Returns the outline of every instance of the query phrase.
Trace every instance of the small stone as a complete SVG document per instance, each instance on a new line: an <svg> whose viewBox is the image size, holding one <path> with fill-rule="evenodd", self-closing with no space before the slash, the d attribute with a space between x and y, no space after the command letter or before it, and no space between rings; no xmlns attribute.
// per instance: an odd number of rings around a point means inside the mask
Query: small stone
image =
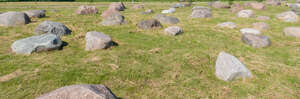
<svg viewBox="0 0 300 99"><path fill-rule="evenodd" d="M110 4L108 10L113 10L120 11L124 11L126 8L124 4L122 3L124 2L114 2Z"/></svg>
<svg viewBox="0 0 300 99"><path fill-rule="evenodd" d="M254 17L254 14L252 10L242 10L237 13L237 17L245 18L249 18Z"/></svg>
<svg viewBox="0 0 300 99"><path fill-rule="evenodd" d="M43 35L34 36L30 37L15 41L11 46L12 51L18 54L27 54L27 55L32 53L35 52L47 51L57 49L62 46L62 42L59 37L53 34L41 34Z"/></svg>
<svg viewBox="0 0 300 99"><path fill-rule="evenodd" d="M31 10L29 11L25 11L26 14L31 18L41 18L47 16L45 15L46 11L47 10Z"/></svg>
<svg viewBox="0 0 300 99"><path fill-rule="evenodd" d="M221 23L217 25L217 27L224 28L230 28L231 29L236 28L236 27L235 23L231 22L223 22L225 23Z"/></svg>
<svg viewBox="0 0 300 99"><path fill-rule="evenodd" d="M168 10L164 10L160 13L166 13L164 14L173 13L177 10L174 8L169 8Z"/></svg>
<svg viewBox="0 0 300 99"><path fill-rule="evenodd" d="M277 18L285 22L297 22L298 20L298 15L296 14L292 11L286 11L288 12L284 12L276 15L276 19Z"/></svg>
<svg viewBox="0 0 300 99"><path fill-rule="evenodd" d="M83 5L79 7L76 12L78 14L84 15L91 14L97 14L98 12L98 8L95 7L97 6L89 6Z"/></svg>
<svg viewBox="0 0 300 99"><path fill-rule="evenodd" d="M167 28L163 31L165 32L170 35L171 35L175 36L180 34L184 32L183 31L180 27L176 26L171 26Z"/></svg>
<svg viewBox="0 0 300 99"><path fill-rule="evenodd" d="M30 22L31 22L29 17L27 16L28 15L22 12L6 12L8 13L4 13L0 14L0 26L16 26L28 24Z"/></svg>
<svg viewBox="0 0 300 99"><path fill-rule="evenodd" d="M153 10L152 9L148 9L143 12L140 13L142 14L149 14L153 13Z"/></svg>
<svg viewBox="0 0 300 99"><path fill-rule="evenodd" d="M87 32L87 33L85 37L86 42L86 46L85 50L87 51L91 51L99 49L104 49L108 48L113 45L113 42L110 36L107 35L102 32L99 32L94 31L90 32Z"/></svg>
<svg viewBox="0 0 300 99"><path fill-rule="evenodd" d="M251 28L244 28L239 31L243 34L254 34L257 35L262 33L258 30Z"/></svg>
<svg viewBox="0 0 300 99"><path fill-rule="evenodd" d="M207 18L212 17L212 13L211 13L210 9L200 9L196 10L193 10L191 15L189 15L193 18Z"/></svg>
<svg viewBox="0 0 300 99"><path fill-rule="evenodd" d="M45 21L41 23L35 28L35 34L39 35L40 34L50 33L53 34L60 36L71 34L72 31L67 27L63 24L58 22L46 21Z"/></svg>
<svg viewBox="0 0 300 99"><path fill-rule="evenodd" d="M194 6L192 9L192 11L199 10L207 10L211 11L211 9L203 6Z"/></svg>
<svg viewBox="0 0 300 99"><path fill-rule="evenodd" d="M144 7L144 5L140 4L135 4L137 5L133 5L133 9L139 10L137 9L143 9Z"/></svg>
<svg viewBox="0 0 300 99"><path fill-rule="evenodd" d="M161 23L168 24L175 24L179 23L179 19L175 17L163 15L164 14L158 14L154 16L154 19L156 19L160 21Z"/></svg>
<svg viewBox="0 0 300 99"><path fill-rule="evenodd" d="M137 24L139 28L144 29L151 29L158 28L162 28L162 26L160 22L155 19L151 19L149 20L141 21Z"/></svg>
<svg viewBox="0 0 300 99"><path fill-rule="evenodd" d="M240 3L235 3L231 5L231 12L238 12L242 10L244 10L243 4L242 6Z"/></svg>
<svg viewBox="0 0 300 99"><path fill-rule="evenodd" d="M244 43L250 45L255 48L262 48L268 46L270 46L270 41L268 37L266 36L257 35L253 34L243 34L242 39Z"/></svg>
<svg viewBox="0 0 300 99"><path fill-rule="evenodd" d="M185 5L181 3L177 3L172 5L171 4L171 8L181 8L185 7Z"/></svg>
<svg viewBox="0 0 300 99"><path fill-rule="evenodd" d="M112 9L107 9L109 10L104 11L101 15L102 18L106 18L113 15L114 14L121 14L120 11Z"/></svg>
<svg viewBox="0 0 300 99"><path fill-rule="evenodd" d="M216 62L215 71L217 78L218 78L225 81L231 81L240 78L248 78L252 77L251 72L246 68L244 64L240 62L237 58L223 51L219 53L218 57Z"/></svg>
<svg viewBox="0 0 300 99"><path fill-rule="evenodd" d="M268 24L267 24L263 22L257 22L252 24L254 29L261 30L265 30L269 28Z"/></svg>
<svg viewBox="0 0 300 99"><path fill-rule="evenodd" d="M229 4L218 1L214 2L212 2L211 5L213 8L230 8L230 5Z"/></svg>
<svg viewBox="0 0 300 99"><path fill-rule="evenodd" d="M260 10L264 10L265 9L265 5L263 3L259 3L255 2L250 4L253 9Z"/></svg>
<svg viewBox="0 0 300 99"><path fill-rule="evenodd" d="M255 19L258 20L263 21L270 20L270 17L266 16L259 16Z"/></svg>
<svg viewBox="0 0 300 99"><path fill-rule="evenodd" d="M291 36L295 37L300 38L300 27L286 27L285 29L284 27L284 32L286 36Z"/></svg>

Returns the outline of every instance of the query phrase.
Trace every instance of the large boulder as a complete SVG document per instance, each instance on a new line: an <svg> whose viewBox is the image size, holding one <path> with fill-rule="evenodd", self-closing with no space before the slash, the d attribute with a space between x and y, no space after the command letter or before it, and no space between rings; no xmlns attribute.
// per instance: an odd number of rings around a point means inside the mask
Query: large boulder
<svg viewBox="0 0 300 99"><path fill-rule="evenodd" d="M60 36L71 34L72 31L67 27L63 24L58 22L46 21L45 21L41 23L35 28L35 34L42 34L49 33L54 34Z"/></svg>
<svg viewBox="0 0 300 99"><path fill-rule="evenodd" d="M91 6L83 5L79 7L76 12L78 14L84 15L91 14L97 14L98 12L98 8L95 7L97 6Z"/></svg>
<svg viewBox="0 0 300 99"><path fill-rule="evenodd" d="M237 17L245 18L249 18L254 17L254 12L251 10L242 10L237 13Z"/></svg>
<svg viewBox="0 0 300 99"><path fill-rule="evenodd" d="M284 12L276 15L276 19L277 18L285 22L297 22L298 20L298 15L292 11L286 11L288 12Z"/></svg>
<svg viewBox="0 0 300 99"><path fill-rule="evenodd" d="M179 19L175 17L163 15L162 14L158 14L153 17L153 18L159 20L161 23L166 24L175 24L179 23Z"/></svg>
<svg viewBox="0 0 300 99"><path fill-rule="evenodd" d="M272 19L271 18L267 16L259 16L255 19L257 20L264 21Z"/></svg>
<svg viewBox="0 0 300 99"><path fill-rule="evenodd" d="M61 42L60 37L53 34L41 34L43 35L34 36L30 37L15 41L11 46L12 51L18 54L30 54L34 52L48 51L51 50L57 49L62 46L62 40Z"/></svg>
<svg viewBox="0 0 300 99"><path fill-rule="evenodd" d="M246 44L250 45L255 48L260 48L268 46L270 46L270 41L268 37L266 36L257 35L253 34L243 34L242 39L242 41Z"/></svg>
<svg viewBox="0 0 300 99"><path fill-rule="evenodd" d="M230 8L230 5L226 3L218 1L214 2L211 2L210 5L211 6L214 8Z"/></svg>
<svg viewBox="0 0 300 99"><path fill-rule="evenodd" d="M111 9L109 9L105 11L101 14L102 19L103 18L105 18L110 16L114 14L121 14L121 12L117 10Z"/></svg>
<svg viewBox="0 0 300 99"><path fill-rule="evenodd" d="M171 26L167 28L163 31L169 35L171 35L175 36L180 34L184 32L183 31L180 27L176 26Z"/></svg>
<svg viewBox="0 0 300 99"><path fill-rule="evenodd" d="M231 5L231 10L230 8L231 12L238 12L242 10L244 10L244 6L239 3L235 3Z"/></svg>
<svg viewBox="0 0 300 99"><path fill-rule="evenodd" d="M280 6L281 5L281 1L279 0L266 0L266 4L268 5L275 6Z"/></svg>
<svg viewBox="0 0 300 99"><path fill-rule="evenodd" d="M265 30L269 28L268 24L267 24L263 22L255 22L257 23L253 23L252 25L254 29L261 30Z"/></svg>
<svg viewBox="0 0 300 99"><path fill-rule="evenodd" d="M25 11L26 14L31 18L41 18L46 16L46 10L31 10L29 11Z"/></svg>
<svg viewBox="0 0 300 99"><path fill-rule="evenodd" d="M215 68L215 73L217 77L218 78L225 81L231 81L240 78L250 78L252 76L250 71L246 68L244 64L240 62L237 58L223 51L219 53L216 63Z"/></svg>
<svg viewBox="0 0 300 99"><path fill-rule="evenodd" d="M120 14L112 14L112 15L105 18L104 18L100 24L104 25L105 26L120 25L127 23L126 22L124 16Z"/></svg>
<svg viewBox="0 0 300 99"><path fill-rule="evenodd" d="M160 12L166 14L175 12L177 10L174 8L170 8L167 10L162 10L162 12Z"/></svg>
<svg viewBox="0 0 300 99"><path fill-rule="evenodd" d="M112 10L123 11L126 9L125 5L121 2L114 2L110 4L108 9Z"/></svg>
<svg viewBox="0 0 300 99"><path fill-rule="evenodd" d="M118 99L111 91L110 89L105 86L100 84L101 85L92 85L83 84L79 85L72 85L63 87L50 92L38 97L35 98L37 99Z"/></svg>
<svg viewBox="0 0 300 99"><path fill-rule="evenodd" d="M193 18L207 18L212 17L212 14L210 9L199 9L197 10L193 10L191 15L189 15Z"/></svg>
<svg viewBox="0 0 300 99"><path fill-rule="evenodd" d="M103 33L104 32L99 32L94 31L90 32L87 32L87 33L85 37L86 42L86 46L85 50L88 51L96 50L99 49L104 49L108 48L113 45L113 42L110 36Z"/></svg>
<svg viewBox="0 0 300 99"><path fill-rule="evenodd" d="M0 26L15 26L28 24L30 22L30 18L27 16L28 15L22 12L6 12L8 13L4 13L0 14Z"/></svg>
<svg viewBox="0 0 300 99"><path fill-rule="evenodd" d="M243 34L254 34L257 35L262 33L258 30L253 28L243 28L239 31Z"/></svg>
<svg viewBox="0 0 300 99"><path fill-rule="evenodd" d="M235 23L231 22L223 22L225 23L221 23L217 25L217 27L224 28L230 28L231 29L236 28L236 27Z"/></svg>
<svg viewBox="0 0 300 99"><path fill-rule="evenodd" d="M151 29L158 28L162 28L162 26L160 22L158 20L154 19L150 19L150 20L141 21L137 24L139 28L144 29Z"/></svg>
<svg viewBox="0 0 300 99"><path fill-rule="evenodd" d="M254 2L250 4L252 8L257 10L261 10L265 9L265 5L262 3Z"/></svg>
<svg viewBox="0 0 300 99"><path fill-rule="evenodd" d="M285 29L284 27L284 32L286 36L291 36L295 37L300 38L300 27L286 27Z"/></svg>

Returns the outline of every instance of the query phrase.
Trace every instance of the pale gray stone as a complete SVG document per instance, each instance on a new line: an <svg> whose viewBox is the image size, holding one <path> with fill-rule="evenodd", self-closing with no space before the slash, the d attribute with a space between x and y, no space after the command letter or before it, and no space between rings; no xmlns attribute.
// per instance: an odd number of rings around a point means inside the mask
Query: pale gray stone
<svg viewBox="0 0 300 99"><path fill-rule="evenodd" d="M197 10L207 10L211 11L211 9L203 6L194 6L192 9L192 11Z"/></svg>
<svg viewBox="0 0 300 99"><path fill-rule="evenodd" d="M265 30L269 28L269 25L263 22L257 22L252 24L254 29L261 30Z"/></svg>
<svg viewBox="0 0 300 99"><path fill-rule="evenodd" d="M22 12L8 12L0 14L0 26L15 26L24 25L30 23L30 18L27 16L28 15Z"/></svg>
<svg viewBox="0 0 300 99"><path fill-rule="evenodd" d="M112 15L105 18L104 18L100 24L104 25L105 26L120 25L127 23L126 22L124 16L120 14L116 13L114 14L112 14Z"/></svg>
<svg viewBox="0 0 300 99"><path fill-rule="evenodd" d="M295 12L291 11L286 11L288 12L284 12L276 15L276 19L277 18L285 22L297 22L298 20L298 16Z"/></svg>
<svg viewBox="0 0 300 99"><path fill-rule="evenodd" d="M197 10L193 10L191 15L189 15L193 18L207 18L212 17L212 14L210 9L199 9Z"/></svg>
<svg viewBox="0 0 300 99"><path fill-rule="evenodd" d="M45 21L41 23L35 28L35 33L38 34L42 34L49 33L54 34L60 36L67 35L71 34L72 31L67 27L63 24L58 22L46 21Z"/></svg>
<svg viewBox="0 0 300 99"><path fill-rule="evenodd" d="M251 10L242 10L237 13L237 17L245 18L249 18L254 17L254 12Z"/></svg>
<svg viewBox="0 0 300 99"><path fill-rule="evenodd" d="M85 37L86 42L86 46L85 50L88 51L96 50L99 49L104 49L108 48L113 45L113 42L110 36L103 33L104 32L99 32L94 31L90 32L87 32L87 33Z"/></svg>
<svg viewBox="0 0 300 99"><path fill-rule="evenodd" d="M250 45L255 48L260 48L268 46L270 46L270 41L268 37L266 36L257 35L253 34L243 34L242 39L244 43Z"/></svg>
<svg viewBox="0 0 300 99"><path fill-rule="evenodd" d="M243 34L254 34L257 35L262 33L259 31L259 30L251 28L244 28L239 31Z"/></svg>
<svg viewBox="0 0 300 99"><path fill-rule="evenodd" d="M25 11L26 14L31 18L41 18L46 16L46 10L31 10L29 11Z"/></svg>
<svg viewBox="0 0 300 99"><path fill-rule="evenodd" d="M236 28L236 27L235 23L231 22L223 22L225 23L221 23L217 25L217 27L224 28L230 28L231 29Z"/></svg>
<svg viewBox="0 0 300 99"><path fill-rule="evenodd" d="M286 27L285 29L284 27L284 32L286 36L291 36L295 37L300 38L300 27Z"/></svg>
<svg viewBox="0 0 300 99"><path fill-rule="evenodd" d="M152 18L159 20L161 23L166 24L175 24L179 23L179 19L175 17L163 15L164 14L158 14L156 15Z"/></svg>
<svg viewBox="0 0 300 99"><path fill-rule="evenodd" d="M184 32L183 31L180 27L176 26L171 26L167 28L163 31L165 32L170 35L171 35L175 36L180 34Z"/></svg>
<svg viewBox="0 0 300 99"><path fill-rule="evenodd" d="M266 21L266 20L270 20L270 17L266 16L259 16L255 19L257 20Z"/></svg>
<svg viewBox="0 0 300 99"><path fill-rule="evenodd" d="M177 10L174 8L169 8L168 10L164 10L160 13L168 14L169 13L173 13Z"/></svg>
<svg viewBox="0 0 300 99"><path fill-rule="evenodd" d="M217 2L210 2L212 3L208 4L214 8L230 8L230 5L226 3L219 1L215 1Z"/></svg>
<svg viewBox="0 0 300 99"><path fill-rule="evenodd" d="M81 7L80 5L76 12L78 14L82 15L93 14L97 14L98 12L98 8L95 7L97 6L92 6L82 5Z"/></svg>

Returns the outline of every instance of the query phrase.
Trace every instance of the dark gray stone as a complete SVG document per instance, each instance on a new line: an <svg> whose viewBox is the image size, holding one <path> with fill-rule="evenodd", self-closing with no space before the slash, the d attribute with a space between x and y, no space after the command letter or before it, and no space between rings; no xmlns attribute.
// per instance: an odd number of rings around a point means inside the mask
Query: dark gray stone
<svg viewBox="0 0 300 99"><path fill-rule="evenodd" d="M163 15L164 14L158 14L156 15L152 18L159 20L161 23L166 24L175 24L179 23L179 19L175 17Z"/></svg>
<svg viewBox="0 0 300 99"><path fill-rule="evenodd" d="M155 19L151 19L149 20L141 21L137 24L139 28L144 29L151 29L158 28L162 28L162 26L160 22Z"/></svg>
<svg viewBox="0 0 300 99"><path fill-rule="evenodd" d="M105 49L110 47L111 45L112 47L113 42L110 36L103 33L104 32L99 32L93 31L91 32L87 32L86 36L85 37L86 42L86 46L85 50L88 51L90 51L100 49Z"/></svg>
<svg viewBox="0 0 300 99"><path fill-rule="evenodd" d="M35 28L35 33L38 34L42 34L49 33L54 34L60 36L71 34L72 31L67 27L63 24L58 22L46 21L44 21Z"/></svg>
<svg viewBox="0 0 300 99"><path fill-rule="evenodd" d="M0 26L13 26L24 25L30 23L30 19L25 13L21 12L6 12L8 13L4 13L0 14Z"/></svg>
<svg viewBox="0 0 300 99"><path fill-rule="evenodd" d="M266 36L257 35L253 34L243 34L242 39L244 43L250 45L255 48L260 48L268 46L270 46L270 41L268 37Z"/></svg>

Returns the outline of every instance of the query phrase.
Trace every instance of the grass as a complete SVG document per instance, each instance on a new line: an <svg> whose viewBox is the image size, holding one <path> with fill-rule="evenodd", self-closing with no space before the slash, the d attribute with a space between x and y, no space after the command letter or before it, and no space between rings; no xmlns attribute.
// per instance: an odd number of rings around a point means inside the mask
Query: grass
<svg viewBox="0 0 300 99"><path fill-rule="evenodd" d="M153 30L144 30L138 29L136 25L140 20L150 19L156 14L144 15L139 15L140 10L131 9L132 3L125 3L128 9L121 13L126 17L128 24L119 26L100 26L101 19L100 14L94 15L77 15L74 13L78 6L83 4L96 5L100 12L104 11L109 3L44 2L36 3L29 2L23 3L0 3L0 12L13 11L22 11L34 9L47 9L47 17L39 19L32 19L33 22L27 25L14 27L0 27L0 77L19 70L26 72L5 82L0 82L0 99L30 99L61 87L74 84L103 84L109 87L118 97L126 99L144 99L151 98L155 99L159 98L164 99L184 98L188 99L203 98L249 98L254 99L259 98L268 99L272 98L283 99L295 99L300 97L300 53L298 49L300 46L300 39L284 36L282 31L284 27L293 26L300 26L300 22L294 23L288 23L282 22L275 18L276 14L288 10L286 6L276 7L267 6L267 10L255 10L256 15L262 15L269 16L273 19L266 21L262 21L270 25L270 29L263 31L263 35L270 37L272 43L270 47L256 49L242 43L239 29L249 27L255 22L260 22L252 18L248 19L244 18L238 18L227 9L213 9L213 17L206 19L193 19L188 16L191 14L191 7L180 8L174 13L168 15L177 17L181 20L177 25L184 29L184 34L174 37L163 34L163 29ZM34 30L37 25L46 20L54 21L63 23L74 32L70 35L62 37L62 40L69 43L63 50L37 53L27 56L14 54L10 49L10 45L16 40L34 35ZM215 63L217 56L220 51L225 51L239 58L248 68L253 73L253 78L228 82L223 81L216 78L214 72ZM85 41L84 37L87 31L96 31L103 32L111 36L119 45L106 50L99 50L89 52L85 51ZM146 9L151 8L157 13L169 7L171 3L150 3L144 3ZM239 28L233 29L224 29L216 28L217 23L231 21L236 23ZM194 5L199 5L208 6L205 3L197 3ZM164 28L173 25L163 24Z"/></svg>

